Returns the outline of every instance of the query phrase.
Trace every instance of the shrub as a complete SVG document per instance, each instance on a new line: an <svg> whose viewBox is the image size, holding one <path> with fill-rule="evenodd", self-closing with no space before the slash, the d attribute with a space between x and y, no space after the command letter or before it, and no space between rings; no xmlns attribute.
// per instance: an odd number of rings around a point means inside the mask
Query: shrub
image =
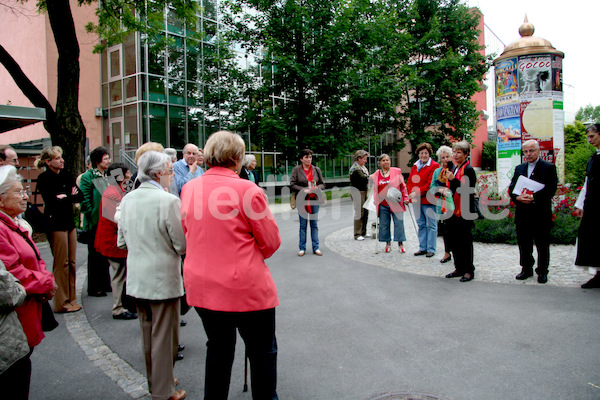
<svg viewBox="0 0 600 400"><path fill-rule="evenodd" d="M587 163L590 157L596 149L593 146L587 143L581 143L573 148L573 151L565 154L565 177L566 181L571 183L576 186L580 186L584 184Z"/></svg>
<svg viewBox="0 0 600 400"><path fill-rule="evenodd" d="M486 142L483 142L482 151L482 160L481 165L482 169L486 170L495 171L496 169L496 145L497 145L496 141L490 141Z"/></svg>

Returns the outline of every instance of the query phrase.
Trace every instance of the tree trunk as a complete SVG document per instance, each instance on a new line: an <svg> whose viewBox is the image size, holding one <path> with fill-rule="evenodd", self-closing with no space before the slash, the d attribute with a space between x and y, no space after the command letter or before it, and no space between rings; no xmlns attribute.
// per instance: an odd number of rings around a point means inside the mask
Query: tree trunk
<svg viewBox="0 0 600 400"><path fill-rule="evenodd" d="M56 110L57 129L50 132L53 145L62 146L64 153L65 167L74 177L84 169L86 130L78 109L79 95L79 84L80 74L79 57L80 51L69 1L65 0L52 0L46 2L48 15L58 51L58 80Z"/></svg>

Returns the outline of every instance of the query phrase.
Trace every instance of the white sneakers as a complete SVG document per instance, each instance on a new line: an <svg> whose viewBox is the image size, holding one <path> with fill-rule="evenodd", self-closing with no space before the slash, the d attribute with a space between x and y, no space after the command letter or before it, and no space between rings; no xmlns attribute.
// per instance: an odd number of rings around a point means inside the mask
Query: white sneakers
<svg viewBox="0 0 600 400"><path fill-rule="evenodd" d="M318 256L322 256L323 253L319 250L318 249L312 253L314 253L314 254ZM301 257L305 255L305 250L300 250L297 255Z"/></svg>
<svg viewBox="0 0 600 400"><path fill-rule="evenodd" d="M300 250L298 253L298 257L299 256L301 257L305 255L305 251L304 250Z"/></svg>
<svg viewBox="0 0 600 400"><path fill-rule="evenodd" d="M366 239L362 236L360 236L355 239L358 241L362 241Z"/></svg>
<svg viewBox="0 0 600 400"><path fill-rule="evenodd" d="M317 250L313 252L314 254L318 256L322 256L322 252L321 251L317 249Z"/></svg>

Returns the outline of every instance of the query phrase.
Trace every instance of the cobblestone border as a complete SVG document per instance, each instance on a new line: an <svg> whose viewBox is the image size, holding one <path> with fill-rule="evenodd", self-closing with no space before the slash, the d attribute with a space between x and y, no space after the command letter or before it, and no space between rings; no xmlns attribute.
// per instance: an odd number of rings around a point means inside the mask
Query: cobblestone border
<svg viewBox="0 0 600 400"><path fill-rule="evenodd" d="M106 345L90 324L84 307L81 312L64 314L66 327L71 336L83 351L92 364L103 372L127 394L134 399L142 399L147 400L151 399L148 389L146 377L133 368L133 367L122 359ZM87 263L77 269L76 285L76 289L79 299L82 299L83 287L83 283L87 278Z"/></svg>

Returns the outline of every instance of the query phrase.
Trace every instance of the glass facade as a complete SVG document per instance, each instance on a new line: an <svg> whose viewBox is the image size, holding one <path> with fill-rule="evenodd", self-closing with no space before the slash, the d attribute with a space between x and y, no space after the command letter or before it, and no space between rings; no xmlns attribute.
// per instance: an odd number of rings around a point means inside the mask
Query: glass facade
<svg viewBox="0 0 600 400"><path fill-rule="evenodd" d="M202 149L209 135L220 129L222 120L230 112L223 103L219 103L219 54L214 42L219 29L217 0L201 0L202 13L194 26L186 26L177 20L171 10L166 10L164 16L165 28L157 38L138 33L132 35L123 43L107 49L101 56L102 104L105 116L103 138L104 144L111 152L114 160L123 160L123 153L132 158L137 148L146 141L154 141L181 151L185 143L195 143ZM285 161L276 148L261 149L252 143L251 132L241 133L249 151L256 156L258 173L261 181L284 185L296 161ZM315 162L322 170L326 179L331 182L348 180L348 170L352 162L352 155L335 159L329 157L316 155ZM254 68L258 64L254 55L235 49L237 64L244 68ZM275 75L270 64L261 64L260 73L263 79L270 79ZM381 144L374 143L371 149L365 149L372 154L378 154ZM288 101L284 96L273 95L273 104ZM368 168L373 171L376 167L375 158L369 160ZM198 40L194 33L203 33L202 40ZM166 42L167 46L156 46L160 42Z"/></svg>

